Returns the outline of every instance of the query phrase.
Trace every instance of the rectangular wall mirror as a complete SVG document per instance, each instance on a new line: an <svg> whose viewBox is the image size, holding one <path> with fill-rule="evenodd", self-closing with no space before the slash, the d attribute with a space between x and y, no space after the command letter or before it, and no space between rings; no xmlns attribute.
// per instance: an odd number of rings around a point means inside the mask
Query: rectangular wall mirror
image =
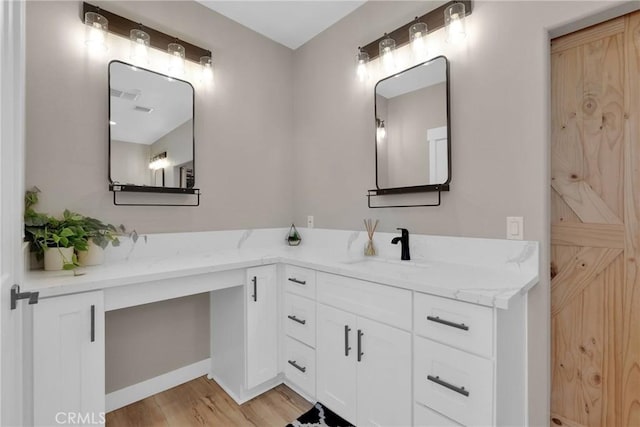
<svg viewBox="0 0 640 427"><path fill-rule="evenodd" d="M195 184L194 153L194 90L190 83L118 61L112 61L109 65L109 139L109 177L112 184L170 189L175 188L193 188Z"/></svg>
<svg viewBox="0 0 640 427"><path fill-rule="evenodd" d="M381 80L375 86L376 165L376 185L379 190L425 191L447 189L451 178L449 96L449 68L448 61L444 56L440 56Z"/></svg>

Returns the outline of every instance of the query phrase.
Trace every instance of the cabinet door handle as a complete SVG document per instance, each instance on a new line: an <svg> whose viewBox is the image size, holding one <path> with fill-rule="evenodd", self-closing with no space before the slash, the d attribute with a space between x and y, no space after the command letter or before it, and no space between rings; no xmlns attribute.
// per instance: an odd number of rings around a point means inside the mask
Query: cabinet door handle
<svg viewBox="0 0 640 427"><path fill-rule="evenodd" d="M467 397L469 396L469 391L465 390L465 387L458 387L451 384L443 380L441 380L439 376L435 376L429 375L428 374L427 379L440 385L451 390Z"/></svg>
<svg viewBox="0 0 640 427"><path fill-rule="evenodd" d="M289 281L302 285L306 285L306 281L302 280L298 280L297 278L288 278Z"/></svg>
<svg viewBox="0 0 640 427"><path fill-rule="evenodd" d="M351 330L351 328L347 325L345 325L344 328L345 351L345 356L347 357L349 356L349 352L351 349L351 347L349 345L349 333Z"/></svg>
<svg viewBox="0 0 640 427"><path fill-rule="evenodd" d="M257 276L253 276L252 280L253 286L253 293L252 297L255 303L256 301L257 303Z"/></svg>
<svg viewBox="0 0 640 427"><path fill-rule="evenodd" d="M91 305L91 326L90 337L91 342L95 342L95 305Z"/></svg>
<svg viewBox="0 0 640 427"><path fill-rule="evenodd" d="M359 329L358 328L357 343L357 361L359 362L361 361L364 354L362 351L362 336L365 334Z"/></svg>
<svg viewBox="0 0 640 427"><path fill-rule="evenodd" d="M288 315L287 317L291 320L300 324L304 325L306 324L306 320L300 319L298 318L294 315Z"/></svg>
<svg viewBox="0 0 640 427"><path fill-rule="evenodd" d="M448 326L456 328L467 331L469 330L469 326L468 326L463 323L457 323L442 319L438 316L427 316L427 320L442 324Z"/></svg>
<svg viewBox="0 0 640 427"><path fill-rule="evenodd" d="M299 366L296 362L295 360L288 360L288 363L294 367L295 368L304 373L306 372L306 367Z"/></svg>

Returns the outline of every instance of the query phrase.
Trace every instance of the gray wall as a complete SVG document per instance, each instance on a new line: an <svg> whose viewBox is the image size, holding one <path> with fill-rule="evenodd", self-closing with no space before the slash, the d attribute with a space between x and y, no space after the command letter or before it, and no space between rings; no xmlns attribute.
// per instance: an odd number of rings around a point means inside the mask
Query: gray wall
<svg viewBox="0 0 640 427"><path fill-rule="evenodd" d="M442 83L388 99L378 95L376 97L378 117L385 121L386 139L381 142L377 141L378 159L378 183L381 188L423 185L430 183L429 166L429 145L427 139L427 133L429 129L446 126L446 83ZM383 175L380 175L381 165L387 163L383 169ZM386 175L386 179L380 179Z"/></svg>
<svg viewBox="0 0 640 427"><path fill-rule="evenodd" d="M179 167L193 161L192 130L192 119L177 127L150 145L150 153L151 157L166 151L170 166L165 169L165 186L170 187L180 187L180 177Z"/></svg>
<svg viewBox="0 0 640 427"><path fill-rule="evenodd" d="M27 84L26 187L37 185L42 191L40 208L53 214L62 212L66 208L101 218L111 223L124 224L140 233L230 229L280 226L291 221L292 195L289 172L292 129L292 51L253 32L195 2L187 1L105 1L91 2L108 10L149 25L188 41L211 49L214 53L215 83L212 89L195 91L196 185L204 193L199 209L175 208L115 207L108 189L107 154L108 129L107 64L110 59L129 61L128 51L109 50L107 59L99 61L88 57L84 44L83 26L80 20L81 1L28 1L27 6ZM257 215L256 206L263 207Z"/></svg>
<svg viewBox="0 0 640 427"><path fill-rule="evenodd" d="M106 313L106 393L112 392L192 363L198 362L209 357L209 301L208 294L202 294L112 311ZM146 363L142 363L139 355L147 355Z"/></svg>
<svg viewBox="0 0 640 427"><path fill-rule="evenodd" d="M215 84L211 90L195 90L196 184L203 192L200 208L140 207L115 207L109 192L107 167L108 139L107 64L110 59L128 60L127 53L112 47L103 61L88 58L84 43L84 30L80 18L81 1L28 1L27 6L26 188L36 185L42 190L39 209L53 214L60 213L66 208L134 229L140 233L230 229L283 226L291 222L292 192L289 173L292 138L292 51L192 2L124 2L98 1L96 5L210 49L214 52ZM208 297L200 296L179 301L141 307L107 315L107 386L109 391L135 383L206 358L208 353ZM158 331L158 325L167 325L163 334L145 332ZM128 352L129 343L146 343ZM167 323L167 315L178 320Z"/></svg>
<svg viewBox="0 0 640 427"><path fill-rule="evenodd" d="M549 30L620 5L616 2L593 2L477 1L467 23L469 36L465 45L447 45L442 39L442 31L431 34L432 56L444 53L450 60L453 165L451 192L443 194L443 205L437 208L367 209L366 189L375 188L373 87L375 80L364 85L356 79L354 61L356 47L364 45L429 10L431 6L422 2L392 2L370 1L296 51L294 58L294 152L295 156L294 203L295 223L305 223L307 215L314 215L316 228L361 229L362 218L379 218L381 231L392 231L401 226L417 233L505 238L505 216L524 216L525 239L541 241L541 282L529 295L529 393L531 425L547 425L549 406L549 197Z"/></svg>
<svg viewBox="0 0 640 427"><path fill-rule="evenodd" d="M145 144L140 144L122 141L112 140L111 145L111 156L118 160L111 165L111 178L116 182L143 185L151 185L151 173L148 166L150 157L150 146Z"/></svg>

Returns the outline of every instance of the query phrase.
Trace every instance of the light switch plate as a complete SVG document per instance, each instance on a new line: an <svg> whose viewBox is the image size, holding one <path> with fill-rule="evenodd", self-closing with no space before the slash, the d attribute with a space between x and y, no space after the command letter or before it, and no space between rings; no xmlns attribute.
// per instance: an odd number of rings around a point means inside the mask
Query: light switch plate
<svg viewBox="0 0 640 427"><path fill-rule="evenodd" d="M512 240L523 240L524 233L523 224L523 217L506 217L506 235L507 239Z"/></svg>
<svg viewBox="0 0 640 427"><path fill-rule="evenodd" d="M310 215L307 218L307 228L314 228L314 216Z"/></svg>

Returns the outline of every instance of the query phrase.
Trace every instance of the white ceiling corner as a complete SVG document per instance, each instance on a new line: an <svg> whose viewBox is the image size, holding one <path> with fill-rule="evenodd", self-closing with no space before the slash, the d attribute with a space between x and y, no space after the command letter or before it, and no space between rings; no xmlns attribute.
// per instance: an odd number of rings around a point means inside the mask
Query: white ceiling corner
<svg viewBox="0 0 640 427"><path fill-rule="evenodd" d="M353 11L366 2L366 0L317 0L313 1L301 0L278 1L264 0L236 0L232 1L202 0L195 0L205 6L248 28L289 48L296 49Z"/></svg>

